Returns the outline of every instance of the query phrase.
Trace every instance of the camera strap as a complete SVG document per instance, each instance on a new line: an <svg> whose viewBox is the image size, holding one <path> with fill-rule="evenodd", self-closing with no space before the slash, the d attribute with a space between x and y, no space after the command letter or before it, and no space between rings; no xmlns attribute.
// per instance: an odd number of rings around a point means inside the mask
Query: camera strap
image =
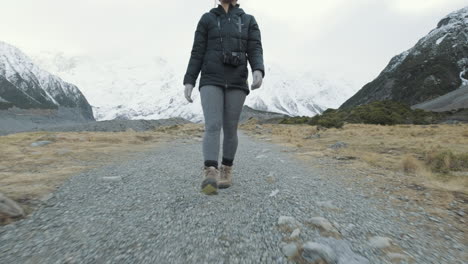
<svg viewBox="0 0 468 264"><path fill-rule="evenodd" d="M237 16L239 17L238 25L239 33L239 51L242 52L241 42L242 40L242 17L241 15Z"/></svg>
<svg viewBox="0 0 468 264"><path fill-rule="evenodd" d="M241 43L242 39L242 17L243 16L239 15L238 25L239 35L238 41L239 47L239 52L243 52L242 49ZM223 54L225 51L223 43L223 39L221 35L221 25L219 16L216 16L217 19L218 31L223 51Z"/></svg>
<svg viewBox="0 0 468 264"><path fill-rule="evenodd" d="M221 45L223 52L224 55L225 53L223 42L223 39L221 35L221 29L220 20L219 16L216 16L217 18L218 31Z"/></svg>

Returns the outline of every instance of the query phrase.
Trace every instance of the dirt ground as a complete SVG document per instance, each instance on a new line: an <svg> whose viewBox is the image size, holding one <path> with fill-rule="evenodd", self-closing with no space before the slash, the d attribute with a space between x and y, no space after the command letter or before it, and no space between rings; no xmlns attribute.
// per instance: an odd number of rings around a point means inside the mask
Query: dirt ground
<svg viewBox="0 0 468 264"><path fill-rule="evenodd" d="M312 166L332 166L345 170L353 169L358 178L344 178L343 181L369 180L374 188L381 191L374 194L386 197L388 193L397 198L391 201L397 206L403 206L405 202L412 201L425 208L429 212L454 221L454 225L462 228L466 225L464 215L468 207L468 171L464 170L446 173L434 172L427 163L428 152L449 150L456 154L468 153L468 125L447 125L413 126L406 125L388 126L348 124L342 129L319 129L314 126L304 125L258 124L258 120L252 119L238 127L251 136L289 147L297 158ZM72 175L94 167L127 159L135 153L155 148L176 138L182 138L202 140L204 128L202 124L186 124L182 125L164 126L154 131L140 132L131 131L121 132L41 132L19 133L0 137L0 192L18 202L29 215L40 202ZM31 143L43 140L51 141L53 143L40 147L32 147ZM330 148L337 142L344 142L346 147ZM0 217L0 222L6 223L10 220ZM326 159L328 163L318 163L319 159Z"/></svg>
<svg viewBox="0 0 468 264"><path fill-rule="evenodd" d="M156 148L176 138L201 139L203 128L200 124L186 124L182 125L164 126L153 131L137 132L131 130L124 132L29 132L12 134L0 137L0 192L19 203L25 211L26 215L30 214L38 204L66 180L73 175L92 168L130 158L132 154ZM39 141L50 141L51 143L43 146L33 147L31 143ZM14 220L0 216L0 223L7 223Z"/></svg>

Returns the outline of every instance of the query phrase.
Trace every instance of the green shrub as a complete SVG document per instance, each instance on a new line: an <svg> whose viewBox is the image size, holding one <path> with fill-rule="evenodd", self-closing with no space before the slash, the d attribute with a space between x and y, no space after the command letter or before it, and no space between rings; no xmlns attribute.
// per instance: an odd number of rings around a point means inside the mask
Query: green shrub
<svg viewBox="0 0 468 264"><path fill-rule="evenodd" d="M279 123L282 124L306 124L310 121L311 117L304 116L300 116L298 117L290 117L282 119Z"/></svg>
<svg viewBox="0 0 468 264"><path fill-rule="evenodd" d="M460 171L468 169L468 153L456 154L449 150L444 150L446 151L432 152L426 153L426 160L425 158L426 163L433 171L443 173L447 173L451 171Z"/></svg>
<svg viewBox="0 0 468 264"><path fill-rule="evenodd" d="M0 108L1 110L8 109L14 106L12 105L14 104L7 102L0 102Z"/></svg>
<svg viewBox="0 0 468 264"><path fill-rule="evenodd" d="M301 124L306 123L312 125L320 125L326 127L334 127L338 128L342 127L344 123L355 123L374 124L385 125L408 124L428 124L435 123L447 114L426 111L419 109L414 110L409 107L411 106L401 103L387 100L385 101L376 101L368 104L346 109L328 109L321 114L313 117L294 117L285 119L280 123L287 124Z"/></svg>
<svg viewBox="0 0 468 264"><path fill-rule="evenodd" d="M331 117L329 118L325 118L318 121L317 125L322 126L328 128L342 128L344 125L344 121L342 120L338 117Z"/></svg>

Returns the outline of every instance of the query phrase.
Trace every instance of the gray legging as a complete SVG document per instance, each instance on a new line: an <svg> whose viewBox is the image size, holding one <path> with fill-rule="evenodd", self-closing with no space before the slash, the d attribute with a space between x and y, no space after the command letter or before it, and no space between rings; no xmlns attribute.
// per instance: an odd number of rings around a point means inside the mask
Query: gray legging
<svg viewBox="0 0 468 264"><path fill-rule="evenodd" d="M203 141L203 153L205 166L218 166L218 159L220 148L220 135L221 127L223 130L223 149L222 164L232 166L238 144L237 128L239 119L246 96L245 92L239 89L231 89L213 85L205 85L200 88L200 94L205 122L205 131Z"/></svg>

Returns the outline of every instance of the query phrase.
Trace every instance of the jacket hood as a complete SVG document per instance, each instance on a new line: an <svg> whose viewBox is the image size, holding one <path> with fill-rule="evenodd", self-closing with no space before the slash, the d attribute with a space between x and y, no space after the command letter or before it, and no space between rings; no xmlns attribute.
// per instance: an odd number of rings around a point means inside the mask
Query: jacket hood
<svg viewBox="0 0 468 264"><path fill-rule="evenodd" d="M231 14L240 15L245 14L245 13L242 8L238 7L241 5L237 4L233 5L231 4L228 10L228 13ZM213 8L209 11L212 13L213 13L218 16L226 13L222 5L218 4L219 5L215 8Z"/></svg>

